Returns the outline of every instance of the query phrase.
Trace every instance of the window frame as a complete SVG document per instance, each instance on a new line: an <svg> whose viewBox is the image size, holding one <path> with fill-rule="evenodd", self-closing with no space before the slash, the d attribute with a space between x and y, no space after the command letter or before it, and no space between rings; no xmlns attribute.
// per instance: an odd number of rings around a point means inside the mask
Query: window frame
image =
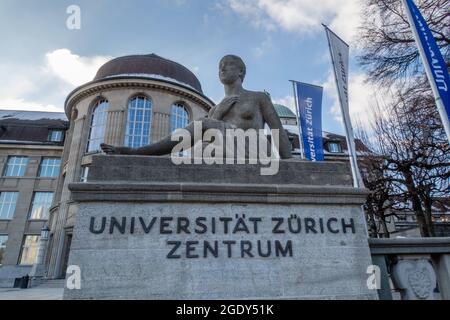
<svg viewBox="0 0 450 320"><path fill-rule="evenodd" d="M18 200L19 196L19 192L17 191L0 191L0 221L10 221L14 219L14 217ZM14 202L5 202L9 204L9 206L8 210L9 216L7 217L2 217L2 215L4 204L2 201L2 196L5 194L13 194L15 195L15 199L14 206L12 212L11 211L11 204Z"/></svg>
<svg viewBox="0 0 450 320"><path fill-rule="evenodd" d="M189 109L185 103L179 101L172 104L171 107L170 120L170 124L171 132L173 132L177 129L181 128L185 128L189 123L190 117L190 113ZM181 115L177 112L173 113L175 109L184 109L184 114ZM181 123L178 127L178 122L180 120Z"/></svg>
<svg viewBox="0 0 450 320"><path fill-rule="evenodd" d="M91 113L89 125L89 132L86 145L86 153L97 153L101 150L100 145L105 139L108 118L109 104L109 100L103 97L97 99L93 106ZM98 120L96 119L100 119L98 124L93 122ZM98 140L98 146L97 142L92 142Z"/></svg>
<svg viewBox="0 0 450 320"><path fill-rule="evenodd" d="M58 157L42 157L39 167L38 172L38 177L41 178L58 178L59 176L60 171L62 162L62 159ZM54 165L47 165L47 167L52 167L52 173L54 173L56 167L57 169L57 175L43 176L42 173L43 164L45 160L59 160L59 164L58 166Z"/></svg>
<svg viewBox="0 0 450 320"><path fill-rule="evenodd" d="M58 129L54 128L56 129L49 129L47 140L49 142L64 142L65 134L65 130L63 129ZM56 140L52 139L53 135L51 134L56 133L54 132L61 133L60 140Z"/></svg>
<svg viewBox="0 0 450 320"><path fill-rule="evenodd" d="M35 191L33 193L28 216L28 220L31 221L47 221L49 218L49 211L51 207L53 200L54 196L54 192L52 191ZM39 194L51 194L51 199L47 210L47 217L34 218L33 215L35 207L36 195ZM42 206L42 204L47 204L47 202L39 202L39 205ZM40 208L36 208L36 211L39 211ZM45 210L45 205L44 208Z"/></svg>
<svg viewBox="0 0 450 320"><path fill-rule="evenodd" d="M23 266L30 266L36 263L39 247L40 235L34 234L26 234L23 236L22 243L19 257L18 264L18 265ZM33 247L33 245L29 246L29 248L33 248L36 250L35 253L35 259L31 264L27 263L22 263L25 246L27 237L36 237L37 239L36 243Z"/></svg>
<svg viewBox="0 0 450 320"><path fill-rule="evenodd" d="M10 155L7 159L3 172L2 177L20 178L20 177L25 177L28 166L29 161L29 157L27 156ZM11 165L13 167L18 166L19 168L19 172L17 172L21 175L9 175L7 174ZM25 163L18 163L20 164L14 163L10 163L10 160L14 158L18 158L25 159ZM14 173L14 169L10 170ZM23 166L23 172L21 172L22 168Z"/></svg>
<svg viewBox="0 0 450 320"><path fill-rule="evenodd" d="M341 145L339 141L329 141L328 144L328 150L329 152L334 154L338 153L342 153L342 149ZM333 151L332 146L337 146L337 150L339 151Z"/></svg>
<svg viewBox="0 0 450 320"><path fill-rule="evenodd" d="M5 240L3 246L2 243L1 239L0 241L0 251L4 250L3 251L3 252L0 256L0 266L2 266L2 261L4 257L4 252L5 252L7 247L7 243L9 238L8 234L0 234L0 239L2 238L6 238L6 242Z"/></svg>
<svg viewBox="0 0 450 320"><path fill-rule="evenodd" d="M153 115L153 102L151 98L144 94L140 93L135 95L128 99L127 110L127 116L125 128L124 146L136 148L151 144L151 139ZM139 115L139 111L141 111L141 120L137 119ZM141 100L143 101L141 107L138 105Z"/></svg>

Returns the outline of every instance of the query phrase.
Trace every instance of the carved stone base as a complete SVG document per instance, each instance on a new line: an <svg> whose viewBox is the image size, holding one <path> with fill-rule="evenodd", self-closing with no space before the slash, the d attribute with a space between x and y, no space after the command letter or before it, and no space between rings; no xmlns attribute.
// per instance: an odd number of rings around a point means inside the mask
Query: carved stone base
<svg viewBox="0 0 450 320"><path fill-rule="evenodd" d="M168 158L104 156L94 157L88 183L70 185L74 200L79 204L69 264L81 267L81 290L65 290L65 299L377 299L376 290L368 290L366 271L371 262L361 207L366 195L365 191L352 188L348 167L342 164L330 163L314 164L293 160L280 163L280 175L271 178L272 184L265 178L251 173L259 169L244 165L228 166L174 166Z"/></svg>

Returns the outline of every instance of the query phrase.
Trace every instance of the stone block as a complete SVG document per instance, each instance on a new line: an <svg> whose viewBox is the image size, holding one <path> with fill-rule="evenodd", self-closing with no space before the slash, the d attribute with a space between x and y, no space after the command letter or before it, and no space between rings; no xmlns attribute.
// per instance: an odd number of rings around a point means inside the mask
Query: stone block
<svg viewBox="0 0 450 320"><path fill-rule="evenodd" d="M174 166L168 158L146 157L114 157L94 156L88 183L71 184L72 197L78 207L69 261L69 265L81 267L81 289L65 290L64 299L377 299L377 291L367 289L367 269L371 262L361 205L365 200L366 191L352 188L346 166L326 163L315 164L299 161L283 161L280 165L281 176L261 177L256 169L245 165L225 166Z"/></svg>

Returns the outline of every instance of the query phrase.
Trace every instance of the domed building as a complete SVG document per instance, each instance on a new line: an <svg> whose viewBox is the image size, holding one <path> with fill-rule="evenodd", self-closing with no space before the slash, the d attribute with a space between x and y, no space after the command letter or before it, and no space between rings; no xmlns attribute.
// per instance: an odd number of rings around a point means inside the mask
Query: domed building
<svg viewBox="0 0 450 320"><path fill-rule="evenodd" d="M293 111L286 106L279 104L274 104L274 107L283 125L290 125L297 126L297 117Z"/></svg>
<svg viewBox="0 0 450 320"><path fill-rule="evenodd" d="M65 112L70 122L62 159L62 168L49 219L50 234L46 258L47 278L60 278L65 276L77 208L72 202L68 185L73 182L85 181L93 155L100 152L100 144L104 142L112 145L140 147L159 140L177 128L184 127L191 121L205 116L214 103L204 95L199 80L191 71L182 65L154 54L119 57L108 62L101 67L92 81L77 88L68 95L65 104Z"/></svg>

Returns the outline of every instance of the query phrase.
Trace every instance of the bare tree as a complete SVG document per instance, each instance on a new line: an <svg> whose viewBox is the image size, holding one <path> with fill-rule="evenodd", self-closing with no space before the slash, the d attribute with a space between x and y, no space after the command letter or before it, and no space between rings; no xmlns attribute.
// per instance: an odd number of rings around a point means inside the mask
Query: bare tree
<svg viewBox="0 0 450 320"><path fill-rule="evenodd" d="M401 0L364 0L365 6L359 40L360 52L359 61L368 74L368 80L382 88L389 88L394 98L393 102L376 109L373 126L374 139L371 147L375 156L368 157L366 165L373 171L365 177L367 185L372 192L368 199L368 204L378 219L386 219L392 206L397 210L414 210L422 236L433 236L432 210L433 204L438 197L449 197L450 151L436 108L429 84L427 80L404 8ZM450 0L415 0L418 6L428 24L450 70Z"/></svg>
<svg viewBox="0 0 450 320"><path fill-rule="evenodd" d="M390 86L395 83L408 84L414 83L415 87L429 88L427 82L423 79L424 71L406 14L401 0L364 0L365 5L363 13L363 22L358 42L362 51L358 61L367 70L370 81L383 86ZM450 69L450 0L415 0L419 8L432 32L448 66ZM417 77L422 78L418 83Z"/></svg>
<svg viewBox="0 0 450 320"><path fill-rule="evenodd" d="M382 157L372 154L359 160L359 165L362 170L362 176L365 187L370 190L370 194L368 196L364 206L368 221L369 236L374 238L381 237L390 237L389 231L387 225L387 220L391 218L393 204L390 200L393 194L393 190L391 182L385 177L384 162Z"/></svg>
<svg viewBox="0 0 450 320"><path fill-rule="evenodd" d="M366 186L371 192L367 200L366 207L370 223L376 218L381 224L382 228L374 231L374 235L387 236L386 218L403 210L412 210L416 216L422 237L434 236L432 217L432 207L437 198L444 198L450 195L449 183L450 179L450 149L433 101L426 93L424 97L416 93L412 93L408 90L397 95L394 103L376 109L374 113L373 134L373 139L367 143L373 152L362 160L363 176Z"/></svg>

